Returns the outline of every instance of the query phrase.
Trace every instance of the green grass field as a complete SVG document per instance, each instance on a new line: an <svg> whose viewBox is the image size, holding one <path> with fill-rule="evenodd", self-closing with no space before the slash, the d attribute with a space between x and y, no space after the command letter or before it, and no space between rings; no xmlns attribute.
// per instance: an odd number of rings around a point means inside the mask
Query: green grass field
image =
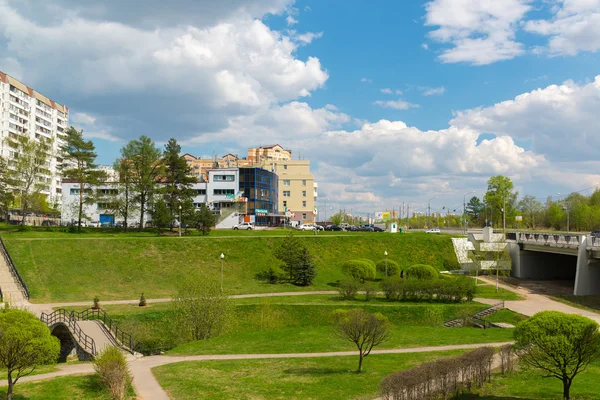
<svg viewBox="0 0 600 400"><path fill-rule="evenodd" d="M46 400L50 399L55 400L110 400L110 397L105 389L101 385L97 375L85 375L83 376L65 376L37 382L18 382L13 389L13 399L18 400ZM0 387L0 398L6 398L6 387ZM135 399L136 396L131 388L126 399Z"/></svg>
<svg viewBox="0 0 600 400"><path fill-rule="evenodd" d="M524 300L524 297L516 293L499 287L497 292L495 285L485 285L479 284L477 287L476 297L486 298L490 299L507 300Z"/></svg>
<svg viewBox="0 0 600 400"><path fill-rule="evenodd" d="M402 235L366 233L353 235L300 236L315 257L318 274L312 287L302 288L287 284L270 285L254 279L257 272L280 265L271 252L283 238L264 236L238 236L229 238L209 237L176 238L112 237L82 239L62 238L29 239L3 234L3 238L14 261L29 287L33 302L62 302L91 300L97 294L101 300L136 299L143 292L147 298L164 298L173 295L178 282L195 273L201 273L208 279L218 279L220 268L219 254L224 253L224 287L232 293L255 293L304 290L332 290L335 282L343 278L340 265L347 259L368 258L377 261L383 258L384 251L388 252L389 258L407 266L417 263L426 263L443 270L446 262L457 263L449 236L428 235L415 233Z"/></svg>
<svg viewBox="0 0 600 400"><path fill-rule="evenodd" d="M503 376L499 374L494 375L492 382L488 384L481 390L479 394L458 397L457 400L514 400L512 399L533 400L543 399L548 400L562 400L562 382L554 378L542 378L541 371L524 369ZM598 400L600 396L600 361L590 365L588 369L578 375L573 382L571 389L571 400Z"/></svg>
<svg viewBox="0 0 600 400"><path fill-rule="evenodd" d="M173 400L190 400L194 399L215 400L228 399L251 400L265 399L298 400L325 399L329 400L370 399L377 397L379 383L384 376L393 372L413 367L418 364L441 357L459 354L459 352L435 352L427 353L388 355L371 355L365 358L363 374L356 374L358 358L353 356L304 359L258 360L213 361L201 362L185 362L157 367L152 370L161 385Z"/></svg>

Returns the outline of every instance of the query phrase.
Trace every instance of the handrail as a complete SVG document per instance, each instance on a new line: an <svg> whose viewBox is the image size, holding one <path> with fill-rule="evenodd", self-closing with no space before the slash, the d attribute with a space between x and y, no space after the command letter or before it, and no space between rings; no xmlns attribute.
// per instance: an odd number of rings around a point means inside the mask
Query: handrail
<svg viewBox="0 0 600 400"><path fill-rule="evenodd" d="M19 273L10 255L7 250L3 241L0 236L0 251L4 257L5 260L11 273L20 285L22 293L25 299L29 300L29 291L27 286L25 282Z"/></svg>
<svg viewBox="0 0 600 400"><path fill-rule="evenodd" d="M132 335L122 330L104 310L100 309L90 308L80 312L72 311L71 314L76 320L95 320L102 321L104 325L119 345L128 350L134 351L135 347L135 342Z"/></svg>
<svg viewBox="0 0 600 400"><path fill-rule="evenodd" d="M494 324L488 321L481 317L481 316L485 317L484 313L487 311L497 309L501 309L505 308L505 300L500 300L502 301L497 302L482 310L474 314L466 319L470 320L472 324L477 324L481 326L485 329L489 328L494 326ZM462 319L454 319L448 321L444 323L444 326L450 326L449 324Z"/></svg>
<svg viewBox="0 0 600 400"><path fill-rule="evenodd" d="M76 337L77 341L82 348L93 356L96 356L96 348L94 340L83 331L76 321L71 312L64 309L59 309L49 314L42 312L40 319L43 322L49 327L57 323L62 323L66 325Z"/></svg>

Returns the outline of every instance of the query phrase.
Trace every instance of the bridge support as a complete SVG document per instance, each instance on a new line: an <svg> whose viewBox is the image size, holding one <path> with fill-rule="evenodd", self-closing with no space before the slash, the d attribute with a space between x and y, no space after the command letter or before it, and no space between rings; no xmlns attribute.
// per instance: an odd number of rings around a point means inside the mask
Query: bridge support
<svg viewBox="0 0 600 400"><path fill-rule="evenodd" d="M527 250L523 250L521 244L512 242L508 246L512 261L512 275L518 278L525 279L536 279L540 280L555 279L574 279L576 268L576 258L572 255L542 252Z"/></svg>
<svg viewBox="0 0 600 400"><path fill-rule="evenodd" d="M59 339L61 347L58 362L65 362L71 359L75 356L79 361L90 361L92 358L90 354L86 352L81 348L73 337L66 325L62 324L56 324L51 330L52 335Z"/></svg>
<svg viewBox="0 0 600 400"><path fill-rule="evenodd" d="M589 250L587 250L588 235L581 235L580 239L578 251L576 276L575 278L574 295L578 296L595 295L600 295L600 260L595 259L590 257Z"/></svg>

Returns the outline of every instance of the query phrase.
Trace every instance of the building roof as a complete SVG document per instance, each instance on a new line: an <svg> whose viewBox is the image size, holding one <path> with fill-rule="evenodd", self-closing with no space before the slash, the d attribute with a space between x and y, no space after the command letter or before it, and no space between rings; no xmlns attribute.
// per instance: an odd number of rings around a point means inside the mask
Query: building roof
<svg viewBox="0 0 600 400"><path fill-rule="evenodd" d="M11 76L0 71L0 80L13 86L32 97L33 97L48 105L50 107L64 113L68 112L68 108L65 106L55 102L51 100L45 96L31 88L27 86L15 78Z"/></svg>

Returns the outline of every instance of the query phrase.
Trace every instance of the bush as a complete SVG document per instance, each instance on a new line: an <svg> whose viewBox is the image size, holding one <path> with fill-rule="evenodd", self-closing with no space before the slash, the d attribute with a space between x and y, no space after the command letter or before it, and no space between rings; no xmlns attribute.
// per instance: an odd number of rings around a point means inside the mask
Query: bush
<svg viewBox="0 0 600 400"><path fill-rule="evenodd" d="M457 270L461 268L460 264L454 254L449 254L444 258L443 262L443 266L445 270L449 271L453 270Z"/></svg>
<svg viewBox="0 0 600 400"><path fill-rule="evenodd" d="M396 262L392 260L387 260L383 259L377 262L376 267L377 271L378 271L385 275L386 269L386 261L387 261L387 275L388 277L399 276L400 274L400 268L397 262Z"/></svg>
<svg viewBox="0 0 600 400"><path fill-rule="evenodd" d="M119 400L124 399L127 392L130 377L126 359L119 349L113 346L109 347L94 360L94 368L98 374L101 382L106 387L109 392L110 398L114 400Z"/></svg>
<svg viewBox="0 0 600 400"><path fill-rule="evenodd" d="M143 293L142 293L140 298L139 305L141 307L143 307L147 305L147 302L145 297Z"/></svg>
<svg viewBox="0 0 600 400"><path fill-rule="evenodd" d="M354 280L344 280L339 283L338 290L340 294L344 300L353 300L356 296L359 289L359 283Z"/></svg>
<svg viewBox="0 0 600 400"><path fill-rule="evenodd" d="M361 259L359 260L353 260L347 261L342 264L342 269L343 273L354 278L363 282L366 280L374 279L376 275L376 269L375 265L372 261L368 260Z"/></svg>
<svg viewBox="0 0 600 400"><path fill-rule="evenodd" d="M278 283L280 278L276 271L271 267L266 270L260 272L256 274L256 278L267 283L273 284L277 284Z"/></svg>
<svg viewBox="0 0 600 400"><path fill-rule="evenodd" d="M430 280L436 279L438 276L438 271L433 267L429 265L421 264L416 264L406 269L405 274L407 278L412 278Z"/></svg>
<svg viewBox="0 0 600 400"><path fill-rule="evenodd" d="M100 301L99 296L96 295L93 300L93 304L92 308L95 309L100 309L101 307L99 301Z"/></svg>
<svg viewBox="0 0 600 400"><path fill-rule="evenodd" d="M369 301L373 299L376 295L377 289L374 285L370 283L366 283L363 287L363 289L365 296L365 301Z"/></svg>
<svg viewBox="0 0 600 400"><path fill-rule="evenodd" d="M463 277L452 279L437 279L433 280L421 279L401 279L394 277L381 282L381 287L386 299L390 301L429 301L453 303L461 302L465 300L472 301L475 291L475 287L469 278Z"/></svg>

